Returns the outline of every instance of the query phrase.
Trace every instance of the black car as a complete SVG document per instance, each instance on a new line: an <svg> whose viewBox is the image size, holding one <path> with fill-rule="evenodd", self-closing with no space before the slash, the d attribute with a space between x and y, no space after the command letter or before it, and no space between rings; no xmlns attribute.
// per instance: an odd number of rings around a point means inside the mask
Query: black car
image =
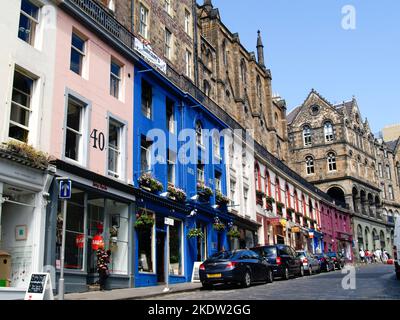
<svg viewBox="0 0 400 320"><path fill-rule="evenodd" d="M330 257L334 264L335 268L338 268L336 269L341 270L345 265L345 259L342 253L329 252L326 254Z"/></svg>
<svg viewBox="0 0 400 320"><path fill-rule="evenodd" d="M320 254L316 254L315 256L318 260L320 264L320 267L321 271L325 271L327 272L334 271L335 269L335 265L333 261L327 254L322 254L322 253Z"/></svg>
<svg viewBox="0 0 400 320"><path fill-rule="evenodd" d="M254 282L265 282L269 283L273 281L272 267L255 252L250 250L237 250L235 251L224 251L213 255L202 264L200 266L199 272L200 276L200 280L204 288L211 288L213 284L224 283L236 283L240 284L244 287L249 287Z"/></svg>
<svg viewBox="0 0 400 320"><path fill-rule="evenodd" d="M257 247L250 249L257 253L265 259L272 266L273 272L274 277L279 277L283 278L287 280L292 276L304 276L304 269L302 261L298 256L295 250L289 246L281 244L271 245Z"/></svg>

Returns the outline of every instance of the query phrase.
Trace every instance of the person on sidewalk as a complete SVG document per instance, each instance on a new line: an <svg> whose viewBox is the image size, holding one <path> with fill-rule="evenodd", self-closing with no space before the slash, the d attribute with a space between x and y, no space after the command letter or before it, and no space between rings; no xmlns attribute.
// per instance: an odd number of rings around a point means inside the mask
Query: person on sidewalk
<svg viewBox="0 0 400 320"><path fill-rule="evenodd" d="M359 252L360 259L363 264L365 261L365 253L363 249L361 248Z"/></svg>
<svg viewBox="0 0 400 320"><path fill-rule="evenodd" d="M100 289L101 291L108 290L106 286L109 275L108 263L110 262L111 251L109 250L105 251L104 246L104 244L100 246L99 247L96 253L97 257L97 270L99 274L99 279Z"/></svg>

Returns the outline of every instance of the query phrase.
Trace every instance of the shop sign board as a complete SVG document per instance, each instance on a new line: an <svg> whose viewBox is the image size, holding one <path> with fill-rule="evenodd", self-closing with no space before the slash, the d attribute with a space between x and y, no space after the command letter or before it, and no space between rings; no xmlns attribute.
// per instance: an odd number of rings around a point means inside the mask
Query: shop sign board
<svg viewBox="0 0 400 320"><path fill-rule="evenodd" d="M51 280L50 273L32 273L25 296L24 300L54 300L53 291Z"/></svg>
<svg viewBox="0 0 400 320"><path fill-rule="evenodd" d="M166 226L167 225L170 226L174 226L174 219L169 218L165 218L164 222Z"/></svg>
<svg viewBox="0 0 400 320"><path fill-rule="evenodd" d="M135 50L142 54L144 58L155 65L165 74L167 70L167 66L166 62L157 56L152 49L149 44L145 43L144 43L137 38L135 38L134 45Z"/></svg>
<svg viewBox="0 0 400 320"><path fill-rule="evenodd" d="M293 233L300 233L300 228L296 226L294 227L292 227L291 230Z"/></svg>

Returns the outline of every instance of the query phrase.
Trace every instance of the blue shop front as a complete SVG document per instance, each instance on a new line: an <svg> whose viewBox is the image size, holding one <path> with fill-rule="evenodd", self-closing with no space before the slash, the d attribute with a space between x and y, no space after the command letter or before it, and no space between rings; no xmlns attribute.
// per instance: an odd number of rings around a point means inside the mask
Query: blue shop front
<svg viewBox="0 0 400 320"><path fill-rule="evenodd" d="M227 232L232 224L232 218L227 214L226 181L226 169L223 157L224 139L219 134L226 126L196 100L181 91L158 72L135 68L134 116L133 181L135 187L136 207L134 226L134 282L136 287L152 286L166 283L179 283L191 281L194 262L203 260L222 249L229 250Z"/></svg>

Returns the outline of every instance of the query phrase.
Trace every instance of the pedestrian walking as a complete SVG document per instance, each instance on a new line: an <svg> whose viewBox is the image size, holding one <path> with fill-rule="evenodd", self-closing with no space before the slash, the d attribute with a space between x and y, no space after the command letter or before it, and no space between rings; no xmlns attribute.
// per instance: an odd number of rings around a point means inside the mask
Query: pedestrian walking
<svg viewBox="0 0 400 320"><path fill-rule="evenodd" d="M368 265L370 262L370 260L371 258L369 250L367 249L365 252L365 261Z"/></svg>
<svg viewBox="0 0 400 320"><path fill-rule="evenodd" d="M109 274L108 264L110 261L111 251L109 250L105 251L103 243L98 249L96 253L97 257L97 270L99 274L99 278L100 290L103 291L107 289L106 285Z"/></svg>
<svg viewBox="0 0 400 320"><path fill-rule="evenodd" d="M359 252L360 259L363 264L365 261L365 253L363 249L361 248Z"/></svg>

